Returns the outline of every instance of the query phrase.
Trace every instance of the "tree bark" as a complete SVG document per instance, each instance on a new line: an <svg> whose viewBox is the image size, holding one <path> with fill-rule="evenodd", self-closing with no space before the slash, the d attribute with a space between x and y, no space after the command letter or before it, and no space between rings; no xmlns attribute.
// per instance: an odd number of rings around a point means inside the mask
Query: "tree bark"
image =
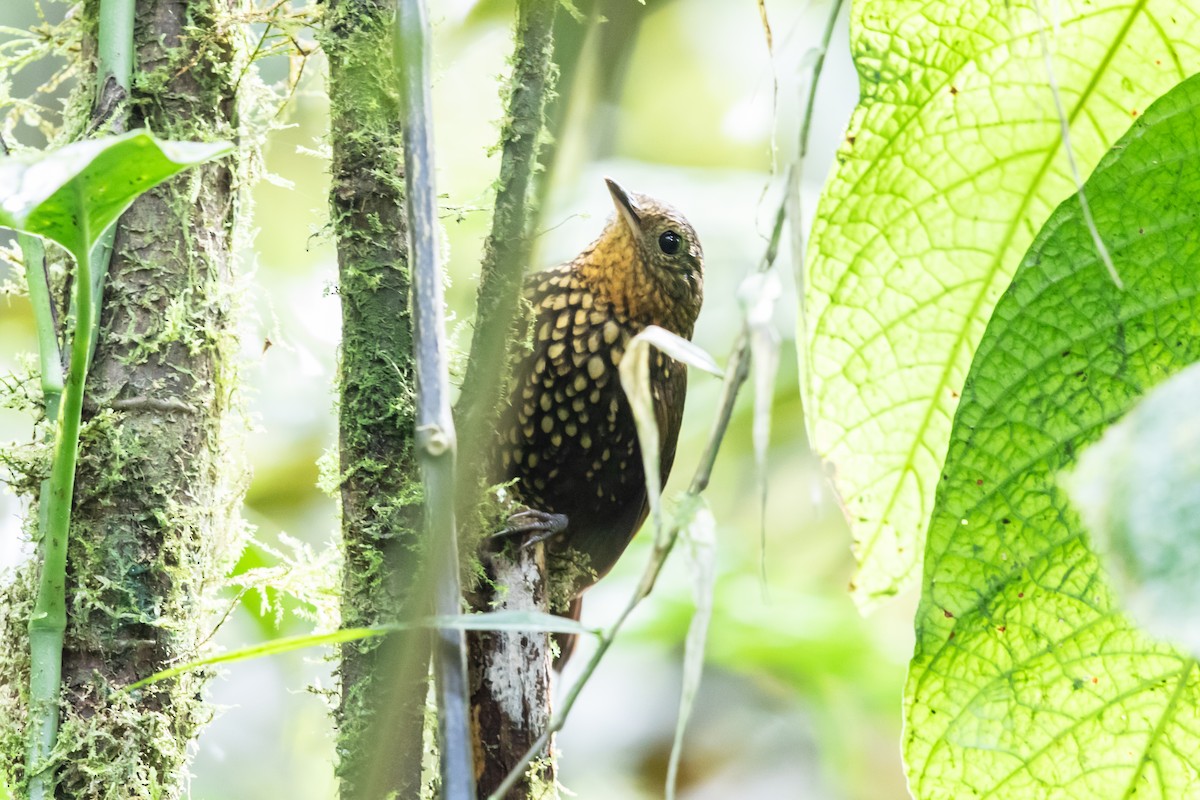
<svg viewBox="0 0 1200 800"><path fill-rule="evenodd" d="M332 169L331 212L337 245L343 321L340 385L339 430L344 567L342 621L348 627L376 625L422 614L426 595L416 587L422 528L421 492L414 443L415 426L413 340L402 165L402 131L391 45L394 4L385 0L329 0L322 43L330 63ZM422 741L430 649L428 634L416 632L342 645L340 669L341 695L337 713L341 797L374 800L394 791L401 798L417 797L421 785Z"/></svg>
<svg viewBox="0 0 1200 800"><path fill-rule="evenodd" d="M476 753L477 797L484 799L499 788L506 776L546 730L551 716L551 638L543 632L489 631L470 635L472 711ZM544 546L540 544L533 547L512 547L488 557L488 571L497 586L506 587L502 594L490 594L491 610L549 612ZM548 754L534 762L528 772L505 796L506 800L548 800L558 797L555 760Z"/></svg>
<svg viewBox="0 0 1200 800"><path fill-rule="evenodd" d="M490 532L481 528L476 510L488 477L486 467L510 365L507 360L522 285L531 249L531 232L536 214L532 189L546 123L545 110L555 82L553 30L560 0L518 0L513 68L505 122L501 131L501 164L492 229L485 246L478 293L475 326L460 398L455 410L460 437L459 500L465 550L475 550ZM468 659L477 796L484 799L495 790L546 728L550 716L549 639L544 633L476 633L469 637ZM548 611L544 555L540 547L485 555L490 580L477 587L470 597L473 608ZM557 797L554 762L549 755L539 760L505 796L513 800Z"/></svg>
<svg viewBox="0 0 1200 800"><path fill-rule="evenodd" d="M236 414L232 307L235 230L239 208L238 159L234 157L201 166L141 196L118 222L95 356L87 384L68 560L68 620L63 657L62 722L54 758L58 765L57 796L67 798L175 798L183 792L188 747L212 711L199 697L210 672L194 672L129 695L111 691L196 654L210 632L206 603L237 554L241 528L235 520L246 476L228 433ZM138 0L135 34L135 87L129 99L129 127L148 127L164 138L206 140L238 138L234 85L242 61L238 30L229 20L233 0ZM5 641L25 627L18 617L33 583L23 576L9 590ZM94 1L83 8L85 32L93 33L97 7ZM12 669L28 668L5 659L0 682L13 686ZM6 758L15 756L5 739Z"/></svg>

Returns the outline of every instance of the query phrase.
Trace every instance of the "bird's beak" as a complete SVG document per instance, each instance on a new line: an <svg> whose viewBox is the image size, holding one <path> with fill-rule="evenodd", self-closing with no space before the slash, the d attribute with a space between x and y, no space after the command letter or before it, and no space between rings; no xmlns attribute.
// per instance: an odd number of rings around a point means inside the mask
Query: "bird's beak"
<svg viewBox="0 0 1200 800"><path fill-rule="evenodd" d="M640 219L627 193L614 181L610 178L604 178L618 212L635 236L639 235L641 231L641 224Z"/></svg>

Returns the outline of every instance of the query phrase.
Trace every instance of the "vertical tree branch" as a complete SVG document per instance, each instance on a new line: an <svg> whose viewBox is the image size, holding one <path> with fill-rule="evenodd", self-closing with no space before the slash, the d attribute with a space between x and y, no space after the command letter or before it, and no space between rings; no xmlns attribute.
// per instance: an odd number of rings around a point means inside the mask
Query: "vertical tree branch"
<svg viewBox="0 0 1200 800"><path fill-rule="evenodd" d="M544 122L544 109L554 81L552 30L559 0L518 0L514 65L501 139L502 155L492 229L486 241L478 288L475 324L460 399L455 409L461 446L466 456L460 460L459 481L462 505L474 509L485 467L483 457L499 416L502 383L506 376L506 353L531 246L531 227L535 210L530 207L530 195Z"/></svg>
<svg viewBox="0 0 1200 800"><path fill-rule="evenodd" d="M428 571L433 584L434 611L441 616L455 616L462 610L455 518L455 431L451 411L445 337L441 264L438 253L437 201L434 177L432 118L429 96L429 34L427 13L423 0L401 0L397 9L395 43L404 129L404 154L408 191L407 215L414 280L414 327L417 374L417 414L416 441L426 497ZM433 650L438 713L441 791L446 798L467 798L474 794L474 777L469 734L465 636L460 629L441 628L436 631Z"/></svg>
<svg viewBox="0 0 1200 800"><path fill-rule="evenodd" d="M464 545L474 549L482 532L475 523L492 435L499 418L503 383L508 373L507 355L521 288L531 248L531 229L535 219L531 192L545 120L545 106L554 86L553 27L560 0L518 0L515 51L506 120L501 132L502 155L492 230L486 241L478 291L475 327L461 395L456 411L463 452L458 477L460 519L468 524ZM549 715L549 643L546 634L493 632L470 635L470 679L475 760L479 797L489 794L544 728ZM548 611L544 569L540 548L508 556L500 554L487 555L492 583L475 593L471 601L477 609L497 608ZM555 796L553 765L546 761L535 770L536 780L524 780L509 796L514 798Z"/></svg>
<svg viewBox="0 0 1200 800"><path fill-rule="evenodd" d="M344 559L342 622L345 627L364 627L423 616L425 596L418 587L417 568L421 552L421 491L414 443L416 382L402 160L402 128L392 55L394 4L388 0L329 0L322 40L329 62L332 161L331 216L337 244L342 322L339 422L340 489ZM422 741L430 648L428 631L418 630L341 646L341 696L337 711L340 796L376 800L392 791L405 798L418 796L421 781Z"/></svg>

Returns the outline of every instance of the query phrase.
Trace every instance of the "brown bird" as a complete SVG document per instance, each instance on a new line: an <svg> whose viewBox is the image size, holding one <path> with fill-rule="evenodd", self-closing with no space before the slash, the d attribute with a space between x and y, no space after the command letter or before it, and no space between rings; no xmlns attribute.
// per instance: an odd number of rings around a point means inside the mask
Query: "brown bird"
<svg viewBox="0 0 1200 800"><path fill-rule="evenodd" d="M619 379L618 367L630 338L654 324L690 340L703 298L702 250L694 229L676 209L646 196L628 192L606 178L617 212L596 240L570 262L527 276L523 294L532 307L532 348L516 362L509 390L507 410L497 433L494 472L497 482L512 480L517 501L528 509L513 515L501 536L535 533L528 541L546 540L552 592L560 598L558 612L578 620L581 594L610 570L647 517L649 509L642 458L632 413ZM661 477L665 485L674 458L686 393L686 367L659 352L650 358L650 376L660 439ZM574 641L560 639L562 666Z"/></svg>

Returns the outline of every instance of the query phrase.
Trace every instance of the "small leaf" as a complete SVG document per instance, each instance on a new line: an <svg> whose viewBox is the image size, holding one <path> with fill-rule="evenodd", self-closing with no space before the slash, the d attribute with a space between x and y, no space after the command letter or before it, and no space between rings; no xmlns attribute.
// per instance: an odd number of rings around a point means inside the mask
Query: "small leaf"
<svg viewBox="0 0 1200 800"><path fill-rule="evenodd" d="M575 620L548 613L529 611L494 611L482 613L464 614L450 617L432 617L425 623L430 627L483 631L534 631L552 633L565 633L599 635L601 629L584 625Z"/></svg>
<svg viewBox="0 0 1200 800"><path fill-rule="evenodd" d="M200 143L159 140L143 129L118 136L81 141L54 151L22 153L0 159L0 225L53 240L74 254L88 250L138 195L187 168L232 152L234 146L227 142Z"/></svg>
<svg viewBox="0 0 1200 800"><path fill-rule="evenodd" d="M375 637L414 628L444 628L464 630L484 630L533 631L598 635L601 629L585 626L574 620L539 612L498 611L445 617L430 617L406 623L360 628L349 628L321 634L313 634L285 637L187 662L157 673L127 686L125 691L130 691L177 676L204 666L248 660L313 647L328 646Z"/></svg>
<svg viewBox="0 0 1200 800"><path fill-rule="evenodd" d="M707 634L712 615L715 580L716 522L703 497L695 496L688 505L679 509L679 529L688 554L695 610L690 622L686 639L680 706L669 760L666 793L667 800L675 800L679 761L682 753L683 736L693 708L703 672Z"/></svg>
<svg viewBox="0 0 1200 800"><path fill-rule="evenodd" d="M668 534L661 522L660 442L649 371L649 349L652 345L677 361L720 375L721 371L714 360L705 351L694 344L658 326L649 326L629 341L619 367L620 379L631 406L641 450L651 514L655 530L656 544L662 545L660 539Z"/></svg>
<svg viewBox="0 0 1200 800"><path fill-rule="evenodd" d="M774 387L779 364L780 337L772 325L775 304L783 292L778 277L774 270L763 273L754 273L745 280L739 290L739 298L744 310L754 374L754 408L752 432L753 447L758 474L760 501L760 565L764 586L766 578L766 548L767 456L769 446L772 404L774 399Z"/></svg>
<svg viewBox="0 0 1200 800"><path fill-rule="evenodd" d="M1136 621L1153 634L1186 646L1195 656L1200 653L1200 503L1200 365L1193 365L1156 387L1134 409L1107 430L1101 440L1083 452L1075 469L1063 478L1064 485L1083 518L1121 601Z"/></svg>

